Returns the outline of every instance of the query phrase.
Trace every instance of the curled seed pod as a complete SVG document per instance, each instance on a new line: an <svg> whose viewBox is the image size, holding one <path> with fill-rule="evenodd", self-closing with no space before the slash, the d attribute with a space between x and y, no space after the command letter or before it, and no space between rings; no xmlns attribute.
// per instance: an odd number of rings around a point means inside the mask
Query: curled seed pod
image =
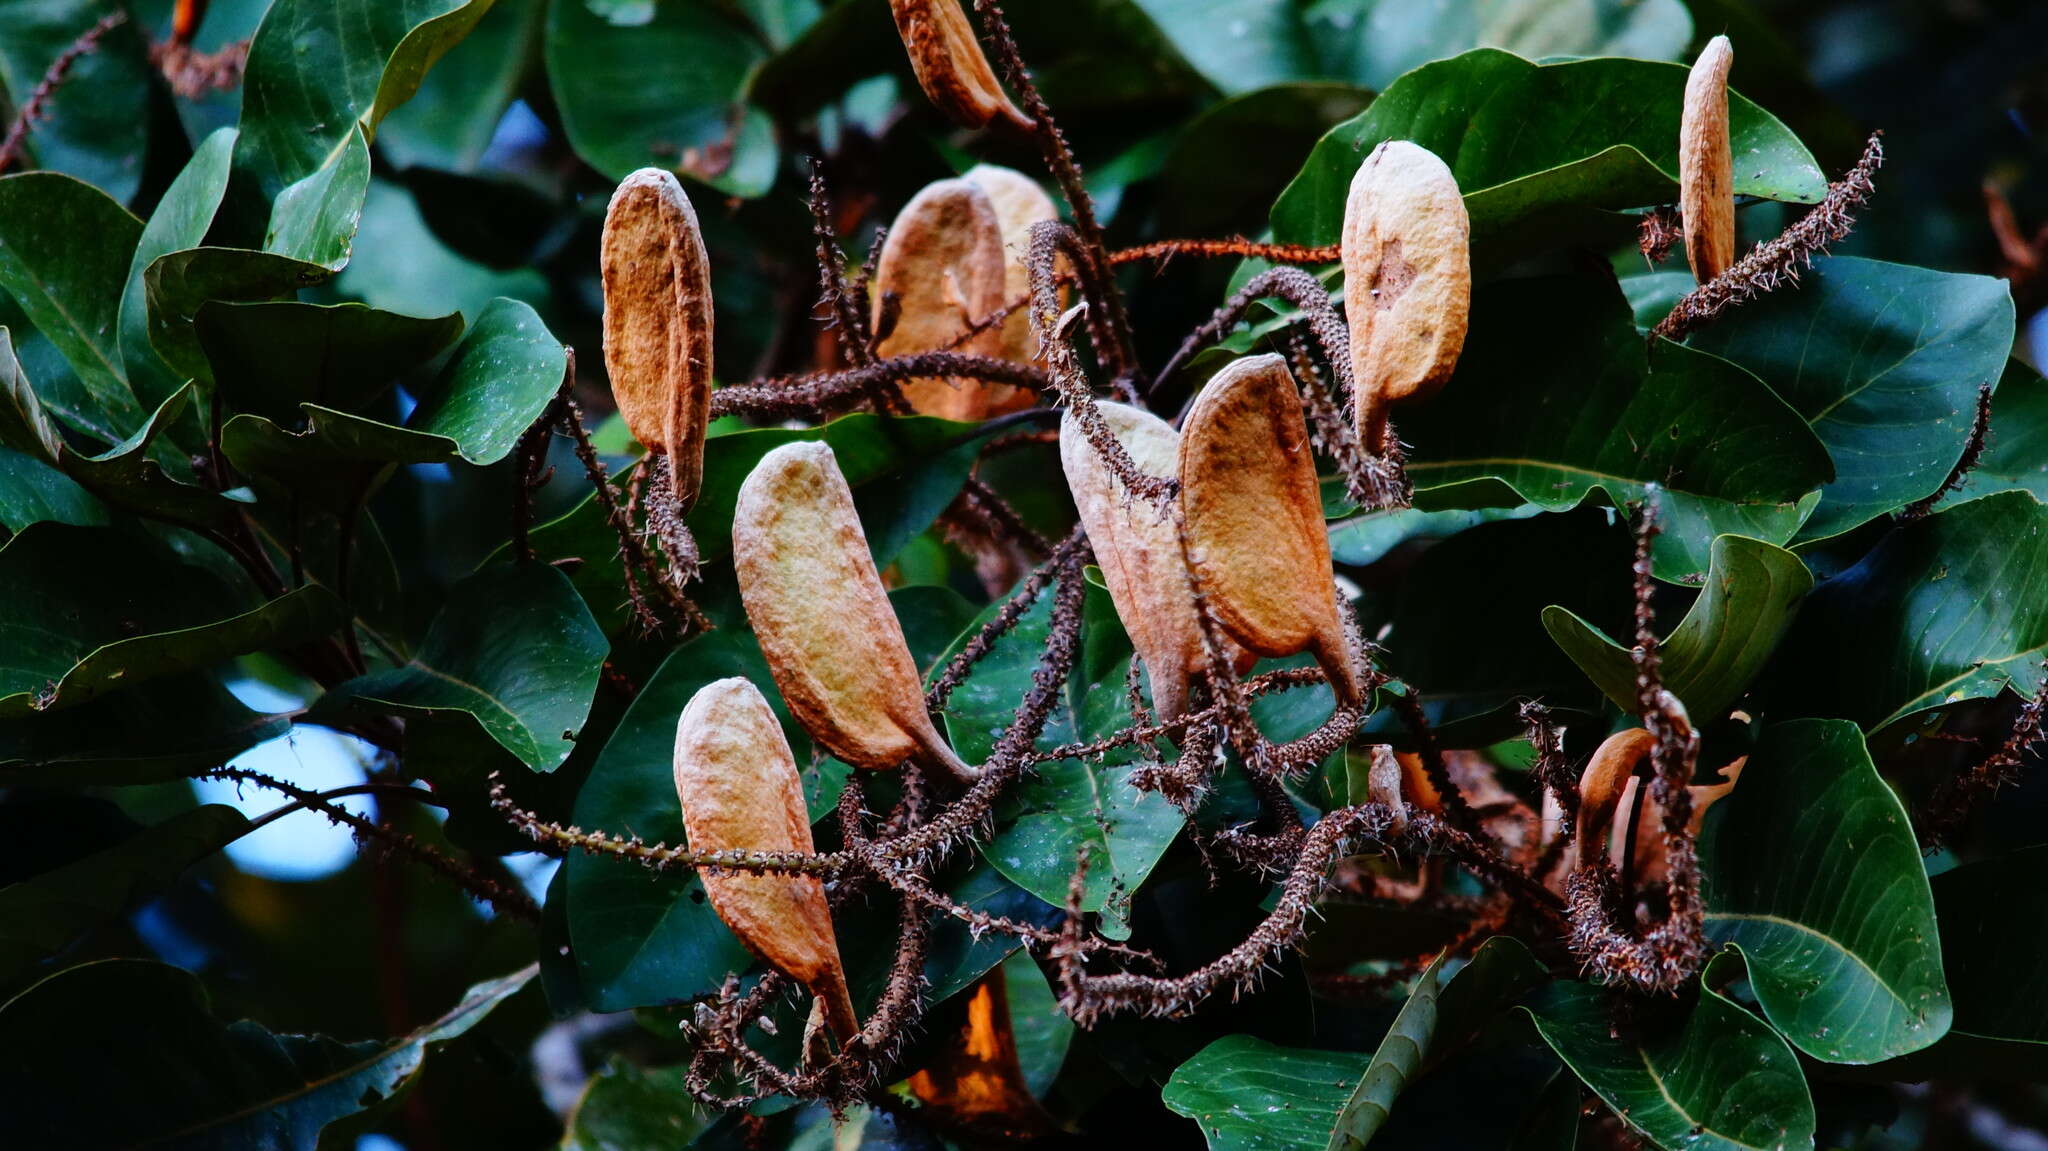
<svg viewBox="0 0 2048 1151"><path fill-rule="evenodd" d="M699 851L812 852L811 830L796 765L777 718L758 689L745 678L718 679L695 692L678 721L673 763L674 779L690 846ZM805 986L822 1003L827 1022L843 1044L860 1030L850 999L822 880L802 874L715 874L707 871L702 878L714 910L750 952Z"/></svg>
<svg viewBox="0 0 2048 1151"><path fill-rule="evenodd" d="M1174 513L1133 495L1086 438L1072 413L1061 418L1060 452L1066 479L1118 615L1144 663L1155 709L1162 720L1171 722L1185 713L1191 677L1206 665L1202 632L1178 538ZM1172 477L1178 466L1181 435L1154 414L1119 402L1097 401L1098 412L1143 474ZM1241 665L1249 665L1250 656L1231 645L1231 653Z"/></svg>
<svg viewBox="0 0 2048 1151"><path fill-rule="evenodd" d="M1356 400L1356 421L1361 443L1376 454L1389 452L1388 408L1395 403L1431 394L1451 377L1467 334L1471 290L1468 214L1454 176L1438 156L1409 141L1382 142L1360 166L1350 185L1340 243Z"/></svg>
<svg viewBox="0 0 2048 1151"><path fill-rule="evenodd" d="M1575 833L1582 859L1595 859L1600 838L1612 824L1638 764L1649 754L1656 740L1645 728L1631 728L1612 734L1602 742L1581 774L1579 786L1581 796Z"/></svg>
<svg viewBox="0 0 2048 1151"><path fill-rule="evenodd" d="M945 745L926 709L918 672L875 567L846 482L829 447L813 441L781 445L763 457L740 488L733 533L734 562L743 604L782 696L801 725L834 756L857 768L890 769L910 760L970 780L978 774Z"/></svg>
<svg viewBox="0 0 2048 1151"><path fill-rule="evenodd" d="M1680 203L1687 258L1697 281L1704 284L1725 272L1734 263L1735 237L1732 160L1726 80L1732 63L1732 48L1726 35L1717 35L1709 42L1692 67L1685 89L1680 136Z"/></svg>
<svg viewBox="0 0 2048 1151"><path fill-rule="evenodd" d="M989 197L998 218L1005 256L1004 304L1029 300L1028 254L1031 228L1038 223L1058 220L1058 210L1053 200L1037 182L1012 169L983 163L968 171L963 178L979 186ZM1005 317L998 356L1016 362L1027 363L1037 359L1038 338L1027 306L1021 306ZM1017 388L1017 396L993 405L992 416L1030 406L1037 397L1028 389ZM1055 270L1066 270L1067 262L1062 256Z"/></svg>
<svg viewBox="0 0 2048 1151"><path fill-rule="evenodd" d="M1268 354L1237 359L1214 376L1197 398L1184 423L1179 466L1189 559L1200 589L1227 635L1259 657L1280 657L1309 650L1327 674L1340 706L1362 703L1362 679L1338 605L1320 493L1299 391L1281 356Z"/></svg>
<svg viewBox="0 0 2048 1151"><path fill-rule="evenodd" d="M693 503L701 483L712 383L713 312L709 263L694 210L673 173L649 167L633 173L620 184L607 207L600 252L604 304L603 337L606 364L616 403L633 436L649 449L669 455L674 493L685 510Z"/></svg>
<svg viewBox="0 0 2048 1151"><path fill-rule="evenodd" d="M872 289L876 330L880 332L889 298L895 297L895 323L876 344L876 354L886 357L957 347L961 351L994 356L1001 352L1004 329L996 326L968 337L972 324L1002 307L1007 275L1001 226L993 201L979 186L965 179L948 179L925 186L896 217L885 239ZM966 379L920 378L904 382L902 392L916 413L973 421L986 417L994 403L1018 389Z"/></svg>
<svg viewBox="0 0 2048 1151"><path fill-rule="evenodd" d="M978 130L999 117L1022 131L1031 131L1034 122L1013 104L1000 85L958 0L890 0L893 17L920 86L934 105L961 126Z"/></svg>

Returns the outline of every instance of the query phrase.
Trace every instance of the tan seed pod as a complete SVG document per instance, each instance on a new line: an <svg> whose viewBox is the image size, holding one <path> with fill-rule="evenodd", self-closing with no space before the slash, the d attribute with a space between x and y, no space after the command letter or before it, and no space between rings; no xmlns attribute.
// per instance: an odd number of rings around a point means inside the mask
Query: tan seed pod
<svg viewBox="0 0 2048 1151"><path fill-rule="evenodd" d="M1000 85L958 0L890 0L894 21L920 85L934 105L961 126L978 130L999 117L1023 131L1030 131L1034 123L1013 104Z"/></svg>
<svg viewBox="0 0 2048 1151"><path fill-rule="evenodd" d="M828 445L798 441L767 452L745 481L738 496L733 533L734 562L743 604L781 694L799 723L834 756L858 768L890 769L910 760L970 780L978 774L945 744L926 709L918 672L873 561L847 484Z"/></svg>
<svg viewBox="0 0 2048 1151"><path fill-rule="evenodd" d="M920 191L897 216L885 239L872 288L875 330L881 331L893 295L896 318L875 349L884 358L945 349L994 356L1002 352L1004 329L996 326L963 340L973 323L1002 307L1007 277L1001 223L992 200L978 185L962 178L934 182ZM902 391L914 412L960 420L983 420L1019 389L974 380L927 377L905 381Z"/></svg>
<svg viewBox="0 0 2048 1151"><path fill-rule="evenodd" d="M1134 497L1087 440L1071 412L1061 418L1060 447L1063 470L1117 613L1145 666L1155 710L1164 722L1185 714L1190 682L1207 660L1173 515L1146 500ZM1103 401L1096 404L1104 421L1144 475L1170 477L1177 472L1181 435L1153 413L1121 403ZM1231 644L1232 657L1247 666L1251 657Z"/></svg>
<svg viewBox="0 0 2048 1151"><path fill-rule="evenodd" d="M695 212L676 177L665 169L647 168L631 174L619 185L607 207L600 252L604 304L603 335L605 358L615 401L633 436L650 450L670 455L676 495L686 509L693 503L701 483L712 386L713 311L709 263Z"/></svg>
<svg viewBox="0 0 2048 1151"><path fill-rule="evenodd" d="M1053 200L1037 182L1012 169L981 163L963 176L984 190L995 208L1005 251L1005 305L1029 298L1028 256L1031 230L1038 223L1058 220L1058 210ZM999 357L1026 364L1037 358L1038 339L1027 305L1009 314L1004 321ZM993 405L991 416L1030 406L1037 398L1029 389L1010 389L1018 395ZM1067 262L1062 258L1056 266L1063 269Z"/></svg>
<svg viewBox="0 0 2048 1151"><path fill-rule="evenodd" d="M1602 742L1582 772L1579 783L1580 801L1576 827L1576 836L1581 859L1592 859L1595 848L1614 820L1638 764L1648 756L1655 741L1645 728L1632 728L1615 733Z"/></svg>
<svg viewBox="0 0 2048 1151"><path fill-rule="evenodd" d="M678 721L672 766L690 848L700 851L812 852L813 841L797 768L776 716L758 689L744 677L718 680L696 691ZM823 884L816 875L714 873L701 876L714 910L749 951L805 986L823 1006L826 1021L843 1044L858 1032Z"/></svg>
<svg viewBox="0 0 2048 1151"><path fill-rule="evenodd" d="M1408 140L1381 142L1360 166L1350 185L1340 243L1356 396L1356 423L1362 444L1378 454L1389 452L1388 410L1391 405L1432 394L1451 377L1466 337L1470 306L1471 282L1469 217L1456 181L1442 159Z"/></svg>
<svg viewBox="0 0 2048 1151"><path fill-rule="evenodd" d="M1724 34L1710 40L1691 69L1685 89L1679 148L1681 214L1688 261L1697 281L1705 284L1731 267L1735 254L1735 209L1732 180L1732 156L1726 83L1732 61L1732 46Z"/></svg>
<svg viewBox="0 0 2048 1151"><path fill-rule="evenodd" d="M1281 356L1269 354L1238 359L1216 374L1201 392L1184 422L1179 470L1189 556L1201 590L1228 636L1258 656L1281 657L1309 650L1327 674L1340 705L1362 703L1362 679L1339 608L1319 489L1298 389Z"/></svg>

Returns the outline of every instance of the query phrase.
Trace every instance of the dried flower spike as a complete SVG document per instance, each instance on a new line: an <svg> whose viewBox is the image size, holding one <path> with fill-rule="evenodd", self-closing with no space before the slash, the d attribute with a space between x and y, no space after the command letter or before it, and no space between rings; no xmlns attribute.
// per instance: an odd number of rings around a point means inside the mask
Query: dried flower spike
<svg viewBox="0 0 2048 1151"><path fill-rule="evenodd" d="M1395 403L1432 394L1450 378L1465 340L1470 308L1471 282L1468 215L1455 178L1440 158L1412 142L1393 140L1382 142L1361 164L1350 185L1340 243L1356 400L1356 423L1361 443L1376 455L1389 453L1388 409Z"/></svg>
<svg viewBox="0 0 2048 1151"><path fill-rule="evenodd" d="M777 685L797 721L834 756L857 768L890 769L910 760L970 780L978 774L944 743L927 711L917 669L875 567L848 486L829 447L816 441L786 444L765 454L745 481L738 497L733 534L734 562L743 604Z"/></svg>
<svg viewBox="0 0 2048 1151"><path fill-rule="evenodd" d="M1256 655L1275 658L1309 650L1327 674L1340 706L1362 703L1362 679L1338 605L1319 489L1298 388L1279 354L1239 358L1214 376L1196 400L1184 423L1179 469L1189 557L1200 590L1229 637Z"/></svg>
<svg viewBox="0 0 2048 1151"><path fill-rule="evenodd" d="M1031 228L1038 223L1058 220L1058 210L1053 200L1036 181L1013 169L980 163L962 177L984 190L995 209L1005 254L1004 304L1029 300L1029 271L1027 265ZM1038 338L1027 306L1020 306L1004 319L998 356L1014 362L1029 363L1037 358ZM991 416L1030 406L1037 397L1027 389L1012 389L1021 400L995 404ZM1068 263L1061 258L1055 270L1064 270Z"/></svg>
<svg viewBox="0 0 2048 1151"><path fill-rule="evenodd" d="M776 716L758 689L745 678L733 677L713 682L696 691L679 718L673 760L674 779L690 847L700 851L812 852L813 841L797 768ZM843 1044L859 1032L821 879L803 874L718 874L706 871L702 878L714 910L750 952L805 986L820 1002L833 1032Z"/></svg>
<svg viewBox="0 0 2048 1151"><path fill-rule="evenodd" d="M1726 35L1714 36L1693 65L1685 89L1680 138L1680 206L1688 261L1697 281L1703 284L1720 276L1735 262L1735 211L1732 182L1732 160L1726 80L1732 63L1732 48Z"/></svg>
<svg viewBox="0 0 2048 1151"><path fill-rule="evenodd" d="M1146 668L1154 708L1162 721L1173 721L1186 712L1190 678L1206 665L1202 633L1177 533L1176 513L1132 495L1093 447L1070 412L1062 417L1059 449L1067 482L1119 616ZM1151 413L1119 402L1097 401L1102 418L1145 476L1173 477L1178 466L1181 437L1168 423ZM1249 656L1231 645L1232 653L1248 664Z"/></svg>
<svg viewBox="0 0 2048 1151"><path fill-rule="evenodd" d="M934 182L921 190L897 216L884 242L873 287L875 331L883 331L886 308L895 307L894 323L876 344L876 354L886 357L952 348L971 353L997 356L1002 350L1004 328L996 327L968 336L973 325L1002 306L1007 276L1001 224L992 200L978 185L962 178ZM1021 390L974 380L925 377L904 382L901 391L915 413L978 421Z"/></svg>
<svg viewBox="0 0 2048 1151"><path fill-rule="evenodd" d="M701 483L712 383L713 311L708 258L693 208L673 173L649 167L629 175L616 190L608 207L601 240L604 353L615 401L633 436L645 446L670 457L675 495L685 510L693 503Z"/></svg>
<svg viewBox="0 0 2048 1151"><path fill-rule="evenodd" d="M958 0L889 0L895 23L921 87L934 105L961 126L978 130L999 117L1022 131L1031 131L1034 122L1014 105L1000 85Z"/></svg>

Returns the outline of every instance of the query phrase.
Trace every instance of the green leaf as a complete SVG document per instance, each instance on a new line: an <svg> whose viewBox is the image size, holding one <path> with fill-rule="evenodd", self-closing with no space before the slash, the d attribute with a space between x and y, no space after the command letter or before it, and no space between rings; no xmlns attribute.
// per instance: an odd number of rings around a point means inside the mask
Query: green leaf
<svg viewBox="0 0 2048 1151"><path fill-rule="evenodd" d="M446 437L427 435L379 421L306 403L301 407L307 430L295 433L262 416L238 415L229 420L221 432L222 455L240 472L260 481L276 484L330 512L343 513L375 492L397 464L446 463L456 458L457 444Z"/></svg>
<svg viewBox="0 0 2048 1151"><path fill-rule="evenodd" d="M230 127L214 131L201 143L162 196L143 229L131 260L118 314L119 345L128 376L138 398L147 403L159 403L181 382L151 344L145 273L153 261L172 252L201 245L227 190L236 132Z"/></svg>
<svg viewBox="0 0 2048 1151"><path fill-rule="evenodd" d="M73 60L62 84L50 93L21 149L32 167L70 175L100 188L121 202L134 197L142 179L149 123L150 73L144 40L132 18L103 33L94 49ZM30 98L53 63L110 11L100 0L0 0L0 104L19 110Z"/></svg>
<svg viewBox="0 0 2048 1151"><path fill-rule="evenodd" d="M1767 1018L1802 1052L1831 1063L1872 1063L1927 1047L1948 1031L1950 1008L1930 891L1907 813L1874 768L1856 725L1843 721L1799 720L1766 728L1731 794L1710 812L1700 839L1708 936L1742 952L1754 992Z"/></svg>
<svg viewBox="0 0 2048 1151"><path fill-rule="evenodd" d="M1611 58L1535 63L1496 49L1484 48L1423 66L1393 81L1368 110L1327 133L1271 211L1272 232L1279 241L1323 245L1337 241L1349 184L1362 158L1385 139L1409 139L1445 159L1464 194L1476 241L1483 241L1534 215L1565 207L1629 208L1675 200L1680 110L1687 69L1677 64ZM1774 117L1734 92L1729 93L1730 132L1736 159L1734 193L1804 203L1819 201L1827 181L1804 146Z"/></svg>
<svg viewBox="0 0 2048 1151"><path fill-rule="evenodd" d="M1725 532L1784 543L1802 519L1801 499L1831 476L1826 450L1795 411L1749 374L1723 360L1659 339L1646 349L1613 282L1575 278L1509 281L1483 289L1475 296L1470 341L1443 396L1395 418L1401 436L1414 444L1408 468L1417 488L1417 506L1427 509L1534 504L1551 511L1575 507L1597 490L1616 506L1655 497L1662 514L1654 555L1657 576L1674 581L1707 569L1712 540Z"/></svg>
<svg viewBox="0 0 2048 1151"><path fill-rule="evenodd" d="M1586 983L1558 981L1540 990L1525 1006L1543 1040L1629 1127L1667 1151L1749 1151L1813 1147L1816 1114L1796 1056L1768 1026L1711 989L1704 989L1683 1020L1636 1019L1617 1035L1616 1002L1607 992Z"/></svg>
<svg viewBox="0 0 2048 1151"><path fill-rule="evenodd" d="M208 364L193 327L197 312L209 302L252 302L293 298L298 289L324 283L334 275L330 268L269 252L233 248L203 247L173 251L152 261L143 273L150 344L177 377L207 378Z"/></svg>
<svg viewBox="0 0 2048 1151"><path fill-rule="evenodd" d="M2048 509L2027 492L2007 491L1952 505L1891 531L1858 564L1815 588L1782 646L1769 684L1772 713L1851 718L1873 735L1922 712L1967 699L1989 698L2008 688L2027 697L2040 685L2042 656L2048 653Z"/></svg>
<svg viewBox="0 0 2048 1151"><path fill-rule="evenodd" d="M1977 464L1952 500L1960 500L2011 488L2029 491L2037 498L2048 502L2048 380L2016 359L2009 362L1996 392L1988 443Z"/></svg>
<svg viewBox="0 0 2048 1151"><path fill-rule="evenodd" d="M766 114L744 105L743 94L752 71L767 57L764 47L713 4L658 3L648 23L623 27L607 22L582 2L550 3L545 38L546 68L568 138L578 155L613 182L646 165L667 168L701 181L728 195L749 198L765 193L774 180L778 156L773 126Z"/></svg>
<svg viewBox="0 0 2048 1151"><path fill-rule="evenodd" d="M291 724L284 716L260 714L243 705L210 674L199 673L156 679L75 707L0 722L0 783L67 786L142 783L175 778L225 763L245 749L286 732Z"/></svg>
<svg viewBox="0 0 2048 1151"><path fill-rule="evenodd" d="M373 180L349 266L336 280L335 291L380 308L416 315L458 307L469 320L475 320L494 297L509 296L546 308L551 295L548 280L537 267L525 266L500 270L475 262L452 249L426 224L411 190L384 180Z"/></svg>
<svg viewBox="0 0 2048 1151"><path fill-rule="evenodd" d="M302 419L301 403L346 412L355 411L386 391L405 372L441 352L463 333L460 314L421 318L380 311L357 304L320 305L282 301L255 303L206 303L196 312L194 331L223 401L231 410L282 422Z"/></svg>
<svg viewBox="0 0 2048 1151"><path fill-rule="evenodd" d="M0 289L13 297L39 332L51 340L84 387L93 408L60 412L73 425L109 441L121 440L145 414L128 385L118 342L118 309L129 261L141 234L141 222L103 192L72 177L48 172L33 172L0 178Z"/></svg>
<svg viewBox="0 0 2048 1151"><path fill-rule="evenodd" d="M358 125L320 167L278 191L265 234L262 249L290 258L336 270L347 265L369 187L371 161L367 139Z"/></svg>
<svg viewBox="0 0 2048 1151"><path fill-rule="evenodd" d="M711 1125L715 1117L693 1103L685 1085L687 1066L641 1068L622 1059L615 1059L590 1078L567 1119L560 1151L639 1151L652 1148L688 1146Z"/></svg>
<svg viewBox="0 0 2048 1151"><path fill-rule="evenodd" d="M398 168L419 166L454 172L474 172L520 85L537 47L545 5L541 0L496 0L471 32L432 68L410 101L392 112L381 125L378 141L384 155Z"/></svg>
<svg viewBox="0 0 2048 1151"><path fill-rule="evenodd" d="M52 521L82 526L104 525L109 522L109 512L102 503L74 481L41 459L0 447L0 526L11 532L18 532L33 522Z"/></svg>
<svg viewBox="0 0 2048 1151"><path fill-rule="evenodd" d="M1356 114L1372 97L1363 89L1336 83L1291 83L1246 92L1205 109L1175 135L1154 183L1160 231L1167 234L1213 235L1233 231L1257 231L1268 206L1283 188L1289 172L1329 127Z"/></svg>
<svg viewBox="0 0 2048 1151"><path fill-rule="evenodd" d="M1211 1151L1322 1151L1349 1090L1371 1066L1371 1057L1361 1053L1285 1048L1248 1035L1232 1035L1216 1040L1176 1069L1160 1093L1166 1108L1196 1121Z"/></svg>
<svg viewBox="0 0 2048 1151"><path fill-rule="evenodd" d="M0 1110L8 1115L13 1133L35 1145L126 1145L174 1140L186 1147L254 1147L314 1151L321 1129L396 1093L420 1068L429 1047L461 1035L532 979L533 967L473 986L449 1014L398 1039L345 1043L323 1036L276 1034L251 1021L227 1025L211 1013L203 984L189 972L154 962L119 959L86 964L49 976L0 1008Z"/></svg>
<svg viewBox="0 0 2048 1151"><path fill-rule="evenodd" d="M1978 387L1998 382L2014 342L2014 306L2004 281L1850 257L1817 260L1798 286L1782 288L1727 314L1690 338L1691 345L1730 359L1758 375L1810 422L1834 460L1835 476L1798 538L1812 541L1839 534L1940 489L1962 453L1974 416Z"/></svg>
<svg viewBox="0 0 2048 1151"><path fill-rule="evenodd" d="M184 812L77 861L0 888L0 986L12 985L36 963L60 953L82 934L118 916L140 900L168 887L186 868L244 834L250 821L233 807L213 803Z"/></svg>
<svg viewBox="0 0 2048 1151"><path fill-rule="evenodd" d="M1236 95L1272 85L1314 77L1317 70L1308 31L1293 0L1134 0L1172 43L1175 49L1206 79L1225 95ZM1228 27L1228 35L1218 35L1220 29Z"/></svg>
<svg viewBox="0 0 2048 1151"><path fill-rule="evenodd" d="M1441 972L1447 953L1440 953L1424 970L1372 1056L1372 1060L1338 1114L1327 1144L1329 1151L1351 1151L1365 1147L1388 1118L1394 1102L1409 1081L1419 1073L1436 1028L1438 995L1441 989Z"/></svg>
<svg viewBox="0 0 2048 1151"><path fill-rule="evenodd" d="M347 616L339 601L325 588L306 587L253 609L202 569L185 564L148 537L121 530L45 523L31 525L0 550L0 601L11 605L0 625L0 650L9 653L0 667L0 718L79 705L102 693L160 676L204 667L234 655L276 646L288 647L332 632Z"/></svg>
<svg viewBox="0 0 2048 1151"><path fill-rule="evenodd" d="M345 705L364 705L409 716L466 715L498 744L533 770L550 773L566 759L587 716L609 644L565 577L546 564L491 565L455 585L413 660L403 666L370 672L337 686L318 701L315 711L322 714Z"/></svg>
<svg viewBox="0 0 2048 1151"><path fill-rule="evenodd" d="M568 353L528 304L503 297L492 300L483 310L409 420L409 429L454 440L463 459L478 465L493 464L509 455L529 426L541 416L563 385Z"/></svg>
<svg viewBox="0 0 2048 1151"><path fill-rule="evenodd" d="M1417 5L1396 0L1321 0L1307 14L1319 50L1329 70L1375 88L1384 88L1406 71L1481 46L1501 49L1529 59L1562 56L1609 56L1653 60L1678 60L1693 37L1693 20L1681 0L1495 0L1482 4Z"/></svg>
<svg viewBox="0 0 2048 1151"><path fill-rule="evenodd" d="M1334 562L1345 565L1368 566L1384 558L1403 544L1413 541L1444 539L1481 524L1513 519L1525 519L1542 513L1543 509L1532 504L1514 508L1489 508L1427 512L1410 507L1362 514L1330 525L1330 543Z"/></svg>
<svg viewBox="0 0 2048 1151"><path fill-rule="evenodd" d="M1792 621L1800 600L1813 588L1812 575L1795 554L1761 541L1725 534L1714 539L1705 585L1675 630L1658 642L1663 682L1701 723L1722 715L1762 669ZM1635 710L1635 671L1629 645L1625 647L1563 607L1545 608L1543 624L1553 639L1619 708Z"/></svg>
<svg viewBox="0 0 2048 1151"><path fill-rule="evenodd" d="M358 133L373 137L382 118L411 97L432 65L467 34L490 7L490 0L277 0L266 13L250 45L244 82L240 140L236 148L236 167L254 177L266 199L326 166Z"/></svg>
<svg viewBox="0 0 2048 1151"><path fill-rule="evenodd" d="M1001 962L1010 1016L1010 1025L1026 1087L1034 1097L1043 1098L1058 1077L1077 1027L1058 1005L1057 998L1036 960L1021 947Z"/></svg>
<svg viewBox="0 0 2048 1151"><path fill-rule="evenodd" d="M1953 1033L2035 1044L2048 1044L2048 991L2040 958L2048 933L2048 888L2041 881L2048 868L2048 847L2036 846L2000 857L1967 864L1933 878L1932 890L1941 931L1942 958L1954 1002Z"/></svg>

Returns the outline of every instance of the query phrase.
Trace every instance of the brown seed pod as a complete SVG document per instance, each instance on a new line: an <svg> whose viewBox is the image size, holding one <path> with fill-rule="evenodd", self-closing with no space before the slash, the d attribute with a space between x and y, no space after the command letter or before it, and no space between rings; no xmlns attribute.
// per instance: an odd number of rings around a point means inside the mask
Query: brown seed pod
<svg viewBox="0 0 2048 1151"><path fill-rule="evenodd" d="M885 240L872 287L875 329L882 331L890 297L894 297L895 321L875 346L877 354L885 357L948 349L993 356L1002 352L1004 329L996 326L964 339L974 323L1002 307L1007 277L1001 224L992 200L979 186L962 178L934 182L921 190L897 216ZM914 412L962 420L985 419L996 404L1019 389L972 380L928 377L905 381L901 389Z"/></svg>
<svg viewBox="0 0 2048 1151"><path fill-rule="evenodd" d="M678 721L673 763L674 779L690 847L700 851L812 852L813 841L797 768L776 716L758 689L744 677L718 680L696 691ZM833 1033L844 1043L859 1033L823 885L819 877L801 874L716 874L708 871L701 875L714 910L749 951L805 986L818 999Z"/></svg>
<svg viewBox="0 0 2048 1151"><path fill-rule="evenodd" d="M889 0L895 23L921 87L934 105L961 126L978 130L999 117L1022 131L1031 131L1034 123L1012 103L998 81L958 0Z"/></svg>
<svg viewBox="0 0 2048 1151"><path fill-rule="evenodd" d="M1432 394L1451 377L1466 337L1471 291L1468 215L1455 178L1440 158L1408 141L1382 142L1360 166L1350 186L1340 244L1356 397L1356 424L1362 445L1380 455L1391 450L1387 412L1391 405Z"/></svg>
<svg viewBox="0 0 2048 1151"><path fill-rule="evenodd" d="M1649 755L1656 739L1644 728L1632 728L1615 733L1602 742L1581 774L1579 786L1581 796L1576 831L1581 859L1590 860L1614 819L1638 764Z"/></svg>
<svg viewBox="0 0 2048 1151"><path fill-rule="evenodd" d="M694 210L674 174L650 167L629 175L610 200L602 233L600 254L604 302L603 335L606 365L617 406L635 438L653 451L669 454L675 495L686 510L693 503L701 484L712 383L713 311L708 260Z"/></svg>
<svg viewBox="0 0 2048 1151"><path fill-rule="evenodd" d="M1268 354L1237 359L1209 380L1184 421L1179 469L1188 553L1199 587L1226 634L1259 657L1281 657L1309 650L1327 674L1340 706L1362 703L1362 679L1337 602L1326 525L1299 392L1281 356Z"/></svg>
<svg viewBox="0 0 2048 1151"><path fill-rule="evenodd" d="M782 445L766 454L744 482L737 500L732 550L742 600L774 679L797 721L834 756L858 768L890 769L910 760L970 780L978 774L944 743L926 709L918 672L873 562L848 486L829 447L816 441Z"/></svg>
<svg viewBox="0 0 2048 1151"><path fill-rule="evenodd" d="M1175 513L1133 496L1085 437L1071 412L1062 417L1059 446L1066 479L1118 614L1146 668L1154 707L1162 721L1173 721L1185 713L1191 679L1206 663L1202 634L1176 530ZM1153 413L1117 402L1097 401L1102 418L1144 475L1170 477L1177 473L1181 435ZM1242 670L1252 658L1231 644L1230 651Z"/></svg>
<svg viewBox="0 0 2048 1151"><path fill-rule="evenodd" d="M1029 274L1027 263L1031 228L1038 223L1058 220L1058 210L1053 200L1036 181L1012 169L983 163L968 171L963 178L979 186L989 197L998 218L1005 255L1005 305L1029 299ZM1037 358L1038 339L1027 305L1019 307L1004 319L999 357L1026 364ZM1015 388L1016 396L992 405L991 416L1031 406L1037 397L1029 389ZM1067 264L1062 257L1055 270L1064 270Z"/></svg>
<svg viewBox="0 0 2048 1151"><path fill-rule="evenodd" d="M1735 230L1731 146L1726 82L1732 61L1732 48L1726 35L1717 35L1707 44L1691 69L1685 90L1680 133L1680 206L1688 261L1697 281L1704 284L1724 273L1735 259Z"/></svg>

